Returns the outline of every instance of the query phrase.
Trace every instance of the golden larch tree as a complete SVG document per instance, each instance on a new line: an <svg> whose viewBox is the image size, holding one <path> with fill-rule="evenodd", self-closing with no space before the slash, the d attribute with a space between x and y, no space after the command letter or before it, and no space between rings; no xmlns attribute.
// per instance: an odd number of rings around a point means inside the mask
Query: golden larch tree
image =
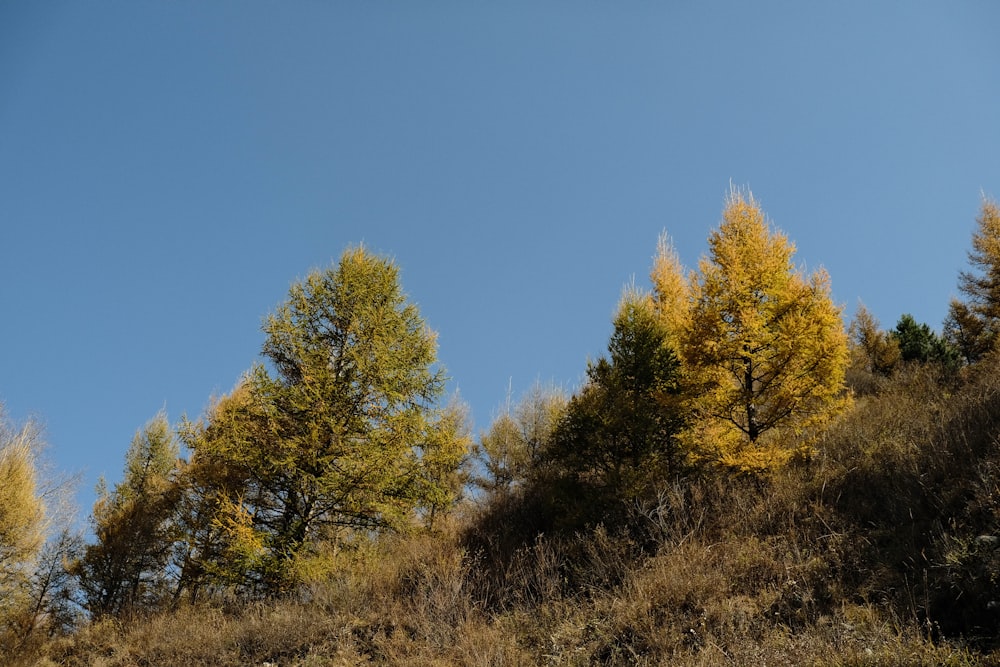
<svg viewBox="0 0 1000 667"><path fill-rule="evenodd" d="M32 421L18 427L8 422L0 408L0 644L3 643L2 631L7 622L21 612L27 600L29 579L45 539L46 515L38 480L36 458L41 442L40 430Z"/></svg>
<svg viewBox="0 0 1000 667"><path fill-rule="evenodd" d="M171 578L167 572L167 563L173 541L174 478L178 468L179 444L165 413L161 411L136 433L126 453L122 480L109 489L103 479L99 483L91 520L95 540L70 567L78 579L85 607L92 616L117 615L152 609L168 601Z"/></svg>
<svg viewBox="0 0 1000 667"><path fill-rule="evenodd" d="M689 321L690 299L691 293L690 282L685 274L685 270L669 236L664 232L659 238L650 278L653 286L652 297L653 306L666 333L668 343L678 354L681 336Z"/></svg>
<svg viewBox="0 0 1000 667"><path fill-rule="evenodd" d="M471 445L464 413L458 404L441 404L447 378L437 360L436 336L402 290L396 262L358 247L345 251L335 266L315 271L291 286L287 300L265 319L263 353L270 365L256 364L233 394L222 401L199 423L186 425L183 432L195 466L205 472L215 471L221 487L211 493L219 499L221 534L201 531L223 563L200 566L203 571L214 570L252 594L283 592L298 583L318 544L344 534L405 530L422 521L428 524L456 501L461 486L460 468Z"/></svg>
<svg viewBox="0 0 1000 667"><path fill-rule="evenodd" d="M851 353L851 365L858 370L873 374L888 375L902 360L898 340L881 328L879 321L863 304L859 304L849 329L849 345Z"/></svg>
<svg viewBox="0 0 1000 667"><path fill-rule="evenodd" d="M952 298L944 327L944 338L957 348L968 363L974 363L993 348L1000 328L1000 207L995 200L984 197L977 221L977 228L972 237L972 250L967 254L971 270L961 272L959 278L959 290L969 298L967 302Z"/></svg>
<svg viewBox="0 0 1000 667"><path fill-rule="evenodd" d="M788 456L787 440L775 436L778 432L796 434L826 421L840 404L849 349L840 310L832 301L828 275L822 269L807 275L793 264L794 246L783 233L773 229L752 193L732 190L726 201L720 226L709 237L709 255L699 262L699 275L692 276L690 317L681 348L686 378L700 431L697 445L725 463L747 469L770 466Z"/></svg>

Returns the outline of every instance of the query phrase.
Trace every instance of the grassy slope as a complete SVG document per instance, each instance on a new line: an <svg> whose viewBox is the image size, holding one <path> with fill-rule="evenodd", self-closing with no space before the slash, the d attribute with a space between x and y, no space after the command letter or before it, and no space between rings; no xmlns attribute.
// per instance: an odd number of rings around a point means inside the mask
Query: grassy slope
<svg viewBox="0 0 1000 667"><path fill-rule="evenodd" d="M912 369L865 396L824 436L813 459L776 473L770 480L706 479L666 489L637 514L642 530L626 536L604 529L565 538L542 537L498 559L462 548L489 525L473 512L438 534L392 538L357 555L327 580L312 586L300 599L239 606L188 607L132 623L104 622L37 646L23 664L96 665L532 665L642 664L698 665L955 665L1000 663L997 646L1000 557L994 537L1000 534L1000 362L984 362L961 381L943 381L927 369Z"/></svg>

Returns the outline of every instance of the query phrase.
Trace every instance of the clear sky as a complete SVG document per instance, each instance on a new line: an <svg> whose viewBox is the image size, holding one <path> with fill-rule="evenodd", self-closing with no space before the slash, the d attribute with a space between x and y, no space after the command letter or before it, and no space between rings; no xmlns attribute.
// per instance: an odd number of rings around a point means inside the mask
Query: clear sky
<svg viewBox="0 0 1000 667"><path fill-rule="evenodd" d="M904 311L938 329L965 261L982 193L1000 198L1000 2L803 2L587 1L267 2L254 0L105 2L7 0L0 5L0 398L12 418L42 420L57 467L81 474L82 513L86 515L98 475L118 480L130 438L162 407L173 421L198 414L260 356L262 319L310 269L329 266L352 243L397 258L405 290L440 337L440 357L481 432L512 387L515 397L536 381L577 386L589 359L603 353L621 288L633 278L644 285L659 233L667 229L689 267L703 254L731 183L751 188L774 223L797 244L799 263L827 268L848 320L860 298L888 329Z"/></svg>

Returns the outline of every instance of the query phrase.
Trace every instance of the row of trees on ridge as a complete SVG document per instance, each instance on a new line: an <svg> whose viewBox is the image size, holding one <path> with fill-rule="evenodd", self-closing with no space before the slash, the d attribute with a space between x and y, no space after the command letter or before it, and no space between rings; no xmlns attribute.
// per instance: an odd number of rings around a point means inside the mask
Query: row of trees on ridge
<svg viewBox="0 0 1000 667"><path fill-rule="evenodd" d="M231 392L213 401L202 417L172 426L161 412L137 433L126 454L123 478L111 487L101 484L91 520L94 540L84 545L64 533L44 559L45 505L37 478L32 430L0 432L0 620L23 635L46 619L67 618L73 604L95 617L146 611L226 594L249 598L289 593L334 565L337 553L384 532L432 525L474 486L488 502L515 497L540 499L549 528L592 526L618 517L664 484L700 474L761 475L792 460L807 460L823 427L849 407L860 377L877 378L910 361L935 362L954 371L993 350L1000 327L1000 209L984 200L970 255L971 270L961 274L959 287L967 301L953 300L941 337L904 314L894 331L884 331L863 306L847 331L824 270L807 274L794 263L794 245L768 221L758 201L747 191L731 190L698 270L686 271L666 235L661 237L650 276L652 290L628 287L617 309L607 355L588 365L586 382L571 396L537 387L503 414L473 443L462 406L445 399L445 373L437 362L436 337L402 291L396 264L361 247L346 250L336 265L293 284L286 301L264 321L263 363L254 364Z"/></svg>

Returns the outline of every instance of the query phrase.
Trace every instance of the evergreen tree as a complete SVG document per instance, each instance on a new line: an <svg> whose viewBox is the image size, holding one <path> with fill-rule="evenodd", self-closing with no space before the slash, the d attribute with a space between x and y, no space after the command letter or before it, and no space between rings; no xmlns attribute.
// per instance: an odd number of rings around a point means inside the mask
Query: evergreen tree
<svg viewBox="0 0 1000 667"><path fill-rule="evenodd" d="M954 369L958 364L959 352L943 338L938 336L927 324L918 324L910 314L903 314L891 335L897 343L902 361L935 362Z"/></svg>
<svg viewBox="0 0 1000 667"><path fill-rule="evenodd" d="M677 436L683 425L683 417L665 398L678 392L678 361L668 342L667 332L649 296L632 289L626 292L617 313L607 355L590 364L587 372L588 382L569 402L565 414L552 435L552 444L546 453L554 474L563 485L569 524L601 519L615 506L622 508L662 481L680 476L685 470L687 461Z"/></svg>

